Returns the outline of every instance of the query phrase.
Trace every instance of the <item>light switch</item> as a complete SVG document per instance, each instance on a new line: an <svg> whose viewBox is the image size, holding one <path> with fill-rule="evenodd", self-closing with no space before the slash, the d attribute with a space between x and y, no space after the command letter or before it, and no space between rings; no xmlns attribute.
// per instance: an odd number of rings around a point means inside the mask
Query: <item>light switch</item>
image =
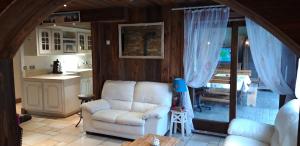
<svg viewBox="0 0 300 146"><path fill-rule="evenodd" d="M110 45L110 40L106 40L106 45Z"/></svg>

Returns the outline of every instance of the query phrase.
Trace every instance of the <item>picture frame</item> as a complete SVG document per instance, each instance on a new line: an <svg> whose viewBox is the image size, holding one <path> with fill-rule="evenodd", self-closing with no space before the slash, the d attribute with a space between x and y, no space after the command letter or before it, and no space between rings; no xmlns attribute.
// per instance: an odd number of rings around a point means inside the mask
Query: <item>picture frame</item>
<svg viewBox="0 0 300 146"><path fill-rule="evenodd" d="M118 25L119 37L119 58L123 58L156 59L164 59L164 23L162 22L157 22L153 23L147 23L125 24L120 24Z"/></svg>

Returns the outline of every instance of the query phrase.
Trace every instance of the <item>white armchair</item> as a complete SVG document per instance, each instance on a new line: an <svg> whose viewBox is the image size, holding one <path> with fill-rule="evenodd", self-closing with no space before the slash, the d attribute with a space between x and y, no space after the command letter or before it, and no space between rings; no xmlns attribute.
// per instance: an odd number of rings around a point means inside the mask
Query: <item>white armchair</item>
<svg viewBox="0 0 300 146"><path fill-rule="evenodd" d="M257 122L255 121L244 119L235 119L230 123L228 131L229 136L226 137L224 144L224 146L297 146L297 134L298 130L299 112L300 103L299 99L294 99L283 106L279 111L276 117L275 125L271 125Z"/></svg>
<svg viewBox="0 0 300 146"><path fill-rule="evenodd" d="M164 135L168 129L169 114L172 98L172 94L170 85L166 83L146 82L118 81L106 81L102 91L102 99L86 103L82 105L84 130L88 132L110 135L132 139L151 133L152 134Z"/></svg>

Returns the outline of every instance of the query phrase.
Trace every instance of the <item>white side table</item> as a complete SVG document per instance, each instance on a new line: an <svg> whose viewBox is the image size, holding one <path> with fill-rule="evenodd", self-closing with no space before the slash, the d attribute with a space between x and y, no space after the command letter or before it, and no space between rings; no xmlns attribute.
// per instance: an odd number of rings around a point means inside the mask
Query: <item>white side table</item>
<svg viewBox="0 0 300 146"><path fill-rule="evenodd" d="M171 110L171 116L170 131L169 135L171 136L173 133L173 124L174 126L174 133L176 133L177 129L177 124L181 124L181 132L183 139L185 135L185 129L187 121L187 112L185 111L180 112L180 111Z"/></svg>

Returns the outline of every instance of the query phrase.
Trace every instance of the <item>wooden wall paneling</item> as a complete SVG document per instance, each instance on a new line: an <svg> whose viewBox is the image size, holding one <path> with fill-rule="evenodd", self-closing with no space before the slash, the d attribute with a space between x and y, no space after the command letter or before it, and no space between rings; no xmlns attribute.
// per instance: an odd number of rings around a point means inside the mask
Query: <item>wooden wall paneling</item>
<svg viewBox="0 0 300 146"><path fill-rule="evenodd" d="M170 77L175 77L173 76L182 77L182 79L184 74L183 71L183 61L184 43L184 12L182 11L172 11L172 15L171 17L172 23L171 30L171 50L170 57L171 59L169 67L170 69Z"/></svg>
<svg viewBox="0 0 300 146"><path fill-rule="evenodd" d="M99 27L92 30L96 32L94 41L96 41L93 54L94 58L99 60L92 62L100 65L93 66L101 69L95 70L94 74L99 74L94 76L94 80L96 80L94 83L96 87L95 90L101 90L94 92L100 94L103 84L105 80L124 80L147 81L162 81L162 66L169 68L169 63L163 64L166 59L129 59L119 58L119 50L118 29L118 25L122 22L114 23L110 23L94 22L98 24L91 27ZM161 9L153 7L154 8L142 8L129 9L129 17L128 21L123 23L137 23L154 22L158 22L163 21L162 16L163 15ZM112 43L109 45L105 44L106 40L108 40ZM168 81L169 77L167 74L166 76L164 81ZM98 86L96 82L101 82ZM170 17L166 17L166 19L170 19ZM164 43L168 45L170 43ZM170 48L166 48L167 51Z"/></svg>
<svg viewBox="0 0 300 146"><path fill-rule="evenodd" d="M80 14L81 22L89 22L93 21L104 22L108 23L109 22L126 22L128 19L128 8L122 7L115 7L111 8L97 9L88 10L84 10L80 11Z"/></svg>
<svg viewBox="0 0 300 146"><path fill-rule="evenodd" d="M102 79L101 69L102 69L101 63L102 57L102 53L100 48L99 47L102 42L101 43L104 34L99 32L102 32L103 26L96 22L92 22L91 24L91 28L92 44L93 42L92 48L92 52L93 78L93 92L96 97L97 98L99 99L101 95Z"/></svg>
<svg viewBox="0 0 300 146"><path fill-rule="evenodd" d="M15 106L14 106L16 102L15 99L14 90L13 69L13 60L11 59L0 59L0 95L1 93L0 100L0 118L1 116L0 125L0 130L1 128L0 137L0 145L3 146L15 146L16 144L16 130L17 126L16 117L16 110Z"/></svg>
<svg viewBox="0 0 300 146"><path fill-rule="evenodd" d="M231 46L231 57L230 74L230 104L229 109L230 107L229 119L230 121L236 118L236 114L237 106L236 107L237 101L237 74L238 56L238 25L235 23L233 23L232 26Z"/></svg>
<svg viewBox="0 0 300 146"><path fill-rule="evenodd" d="M164 82L170 82L171 78L170 71L170 65L171 53L172 47L171 49L172 40L171 36L172 26L171 28L172 20L169 18L172 18L172 12L171 12L169 7L164 7L162 11L163 15L164 25L164 58L161 63L161 81Z"/></svg>

